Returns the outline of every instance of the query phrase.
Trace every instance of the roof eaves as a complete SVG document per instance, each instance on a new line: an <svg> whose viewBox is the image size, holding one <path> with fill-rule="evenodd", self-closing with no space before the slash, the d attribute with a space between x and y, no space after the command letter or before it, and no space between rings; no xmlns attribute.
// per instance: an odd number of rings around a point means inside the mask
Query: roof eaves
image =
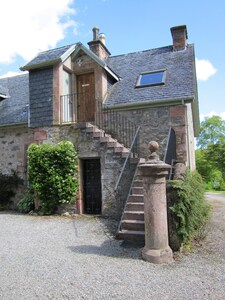
<svg viewBox="0 0 225 300"><path fill-rule="evenodd" d="M170 106L178 104L192 103L194 101L193 97L188 97L190 98L185 98L169 99L149 101L141 102L143 103L138 102L122 104L114 105L110 105L110 106L106 104L107 109L108 108L112 108L118 110L124 110L129 108L130 109L143 108L149 106L149 107L158 106L163 106L167 105Z"/></svg>
<svg viewBox="0 0 225 300"><path fill-rule="evenodd" d="M0 127L8 127L19 126L23 126L28 124L28 122L23 122L19 123L12 123L4 124L0 124Z"/></svg>
<svg viewBox="0 0 225 300"><path fill-rule="evenodd" d="M78 47L79 43L78 43L77 43L73 45L64 53L63 52L63 56L62 54L60 58L62 63L64 61L75 51L75 49Z"/></svg>
<svg viewBox="0 0 225 300"><path fill-rule="evenodd" d="M57 59L46 61L38 64L26 65L22 67L20 67L20 70L23 71L28 71L39 68L43 68L46 67L51 66L60 62L61 62L61 58L57 58Z"/></svg>
<svg viewBox="0 0 225 300"><path fill-rule="evenodd" d="M117 81L119 81L119 77L108 67L104 61L99 58L96 54L84 46L83 44L79 43L78 42L76 49L75 47L74 56L76 56L77 55L80 50L81 50L86 54L98 64L103 68Z"/></svg>

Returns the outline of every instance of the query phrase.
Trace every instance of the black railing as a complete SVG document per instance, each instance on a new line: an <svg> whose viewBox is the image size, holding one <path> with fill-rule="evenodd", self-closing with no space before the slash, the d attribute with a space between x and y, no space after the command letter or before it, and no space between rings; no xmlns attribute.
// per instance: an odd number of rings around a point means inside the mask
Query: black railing
<svg viewBox="0 0 225 300"><path fill-rule="evenodd" d="M122 144L126 147L130 148L132 143L138 127L131 121L129 120L124 116L122 111L118 111L112 108L105 106L102 102L98 101L96 101L96 112L94 124L105 131L106 132L110 134ZM138 140L137 138L132 148L133 149L133 153L139 154L138 147Z"/></svg>
<svg viewBox="0 0 225 300"><path fill-rule="evenodd" d="M104 131L109 134L120 143L124 145L125 147L130 148L135 134L137 130L137 126L131 121L127 119L124 115L122 111L118 111L112 108L106 106L101 102L93 99L93 95L84 93L82 94L74 94L64 95L60 97L60 123L63 124L85 122L89 122L97 126ZM139 155L138 138L132 148L133 154Z"/></svg>
<svg viewBox="0 0 225 300"><path fill-rule="evenodd" d="M175 132L173 128L170 128L169 131L168 136L167 143L164 156L164 162L170 165L171 165L171 167L170 171L168 175L168 179L172 179L173 174L173 170L174 164L176 160L176 137Z"/></svg>
<svg viewBox="0 0 225 300"><path fill-rule="evenodd" d="M116 191L117 190L123 176L126 172L125 171L127 167L130 167L130 164L128 164L129 159L132 157L133 157L133 153L135 153L134 149L133 148L138 146L135 146L139 144L139 136L140 126L138 126L136 131L131 144L130 146L128 155L127 155L122 168L119 176L115 186L114 191Z"/></svg>

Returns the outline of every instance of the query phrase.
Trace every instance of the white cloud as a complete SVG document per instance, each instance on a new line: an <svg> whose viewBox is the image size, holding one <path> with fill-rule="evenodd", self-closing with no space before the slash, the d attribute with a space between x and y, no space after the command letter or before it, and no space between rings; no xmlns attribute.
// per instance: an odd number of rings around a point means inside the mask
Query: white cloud
<svg viewBox="0 0 225 300"><path fill-rule="evenodd" d="M74 27L74 32L76 32L77 23L70 18L76 13L71 7L75 0L7 0L1 6L1 11L0 24L1 32L0 63L12 63L17 55L21 56L25 60L29 60L35 56L39 51L49 49L47 48L55 47L57 42L64 38L66 29L69 27Z"/></svg>
<svg viewBox="0 0 225 300"><path fill-rule="evenodd" d="M211 117L215 115L216 115L220 116L224 121L225 119L225 110L224 112L218 113L212 111L212 112L209 113L205 115L204 114L200 114L200 121L202 121L207 117Z"/></svg>
<svg viewBox="0 0 225 300"><path fill-rule="evenodd" d="M197 59L196 57L196 65L197 79L199 80L206 81L212 76L216 74L217 70L212 64L209 60L205 59Z"/></svg>

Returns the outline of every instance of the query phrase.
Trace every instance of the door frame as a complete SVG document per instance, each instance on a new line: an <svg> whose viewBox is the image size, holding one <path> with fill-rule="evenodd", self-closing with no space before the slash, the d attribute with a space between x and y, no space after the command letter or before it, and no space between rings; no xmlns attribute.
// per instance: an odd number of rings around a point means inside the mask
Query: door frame
<svg viewBox="0 0 225 300"><path fill-rule="evenodd" d="M77 99L77 122L90 121L94 121L95 117L96 109L95 98L95 73L94 71L90 71L84 73L76 74L76 79ZM82 81L82 76L85 77L85 76L89 76L89 80L92 82L90 84L80 83L79 85L79 78L81 78L81 83ZM85 89L81 91L81 85ZM91 87L87 89L84 87L89 87L87 86L91 86ZM92 111L93 109L93 117L92 115ZM88 104L85 103L88 102ZM91 106L92 109L90 109Z"/></svg>
<svg viewBox="0 0 225 300"><path fill-rule="evenodd" d="M101 157L85 157L83 158L79 158L79 183L80 187L79 192L79 198L76 205L77 207L78 214L85 214L85 201L84 196L85 198L84 189L84 161L87 160L99 160L100 168L100 175L99 173L100 179L101 197L101 201L100 205L101 205L101 212L96 214L102 214L102 176L101 161ZM93 215L96 213L88 213Z"/></svg>

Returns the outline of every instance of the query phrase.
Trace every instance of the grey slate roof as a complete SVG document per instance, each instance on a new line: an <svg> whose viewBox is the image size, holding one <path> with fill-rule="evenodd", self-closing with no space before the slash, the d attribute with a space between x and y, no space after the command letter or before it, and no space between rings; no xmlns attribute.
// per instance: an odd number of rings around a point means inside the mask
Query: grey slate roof
<svg viewBox="0 0 225 300"><path fill-rule="evenodd" d="M193 45L188 45L186 50L177 51L173 51L171 46L148 50L140 52L130 53L125 55L113 56L109 57L107 61L108 66L117 74L120 76L121 80L112 86L108 96L104 104L111 106L118 105L124 105L147 102L152 103L155 101L168 101L174 99L182 99L193 98L195 94L195 84L194 61L194 49ZM166 69L166 77L164 85L135 88L137 80L139 75L144 72L160 70L161 69Z"/></svg>
<svg viewBox="0 0 225 300"><path fill-rule="evenodd" d="M0 79L0 86L4 89L8 91L9 98L4 100L0 101L0 126L3 125L23 124L28 122L28 113L29 93L29 75L27 74L17 76Z"/></svg>
<svg viewBox="0 0 225 300"><path fill-rule="evenodd" d="M69 45L58 48L45 51L41 52L33 59L27 64L20 69L23 70L29 70L31 67L39 65L44 63L48 63L49 64L55 62L60 61L61 56L72 46L77 44L71 44L73 45Z"/></svg>

